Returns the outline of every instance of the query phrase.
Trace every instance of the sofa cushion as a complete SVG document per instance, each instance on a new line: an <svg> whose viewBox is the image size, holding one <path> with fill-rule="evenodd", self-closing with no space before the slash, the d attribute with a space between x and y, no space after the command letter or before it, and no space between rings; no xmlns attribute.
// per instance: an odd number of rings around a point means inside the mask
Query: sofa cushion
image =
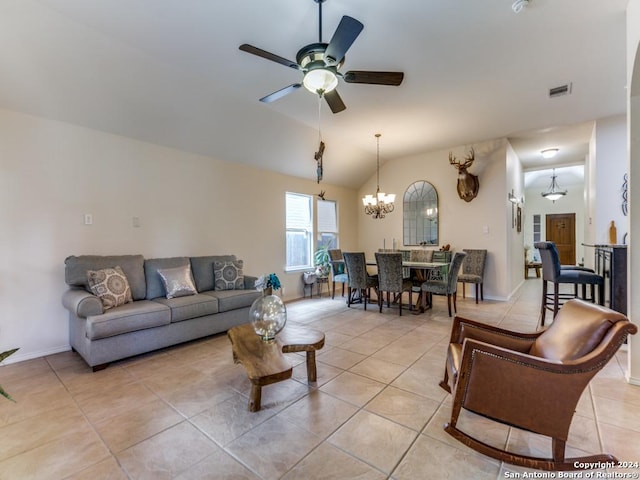
<svg viewBox="0 0 640 480"><path fill-rule="evenodd" d="M143 300L146 296L146 286L144 266L144 257L139 255L100 256L95 255L84 255L80 256L70 256L65 259L65 282L71 286L84 287L87 291L91 291L88 284L87 273L88 270L98 270L106 268L113 268L117 266L121 267L128 280L133 300Z"/></svg>
<svg viewBox="0 0 640 480"><path fill-rule="evenodd" d="M217 262L236 261L236 255L220 255L218 256L207 256L191 257L190 259L192 271L198 292L210 291L215 289L214 270L214 263Z"/></svg>
<svg viewBox="0 0 640 480"><path fill-rule="evenodd" d="M191 271L190 263L186 265L172 268L162 269L158 269L158 273L162 281L165 291L167 299L192 295L197 294Z"/></svg>
<svg viewBox="0 0 640 480"><path fill-rule="evenodd" d="M171 311L167 306L159 303L143 300L141 300L113 308L100 315L94 315L87 317L87 337L91 340L95 340L144 329L156 327L169 324L171 320Z"/></svg>
<svg viewBox="0 0 640 480"><path fill-rule="evenodd" d="M150 300L159 297L166 297L166 292L161 278L157 271L161 269L173 268L181 266L189 265L189 261L188 257L172 257L170 258L164 258L146 259L144 262L144 271L146 278L146 299Z"/></svg>
<svg viewBox="0 0 640 480"><path fill-rule="evenodd" d="M158 297L152 301L165 305L171 309L171 321L172 323L199 317L218 313L218 299L208 295L200 294L169 299Z"/></svg>
<svg viewBox="0 0 640 480"><path fill-rule="evenodd" d="M262 292L255 290L228 290L224 291L211 291L203 292L203 294L210 295L218 300L218 310L220 313L228 311L251 306L253 302L262 295ZM249 321L248 316L246 321Z"/></svg>
<svg viewBox="0 0 640 480"><path fill-rule="evenodd" d="M244 289L244 285L243 260L235 260L237 261L214 262L214 268L215 290L229 290Z"/></svg>
<svg viewBox="0 0 640 480"><path fill-rule="evenodd" d="M114 268L109 268L98 270L88 270L87 275L88 283L93 294L97 296L102 303L104 310L116 307L132 301L131 290L125 274L119 265Z"/></svg>

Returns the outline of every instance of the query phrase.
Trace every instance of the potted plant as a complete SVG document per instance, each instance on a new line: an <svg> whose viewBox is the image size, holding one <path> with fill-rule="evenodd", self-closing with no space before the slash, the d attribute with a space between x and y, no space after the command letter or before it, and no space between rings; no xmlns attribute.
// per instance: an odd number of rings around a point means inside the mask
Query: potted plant
<svg viewBox="0 0 640 480"><path fill-rule="evenodd" d="M19 349L17 348L10 350L0 353L0 363L6 359L6 358L14 353ZM0 384L0 395L4 396L6 398L11 401L15 401L2 387Z"/></svg>
<svg viewBox="0 0 640 480"><path fill-rule="evenodd" d="M328 254L329 246L327 245L321 245L316 251L314 255L314 264L316 268L316 273L318 277L323 278L328 277L330 270L330 265L331 265L329 253Z"/></svg>

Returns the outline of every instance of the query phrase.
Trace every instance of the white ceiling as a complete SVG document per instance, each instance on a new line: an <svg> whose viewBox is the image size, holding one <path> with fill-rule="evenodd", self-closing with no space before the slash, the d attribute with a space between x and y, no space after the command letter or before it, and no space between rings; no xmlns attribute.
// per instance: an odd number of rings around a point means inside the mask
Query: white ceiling
<svg viewBox="0 0 640 480"><path fill-rule="evenodd" d="M77 124L230 161L241 162L307 178L315 179L314 153L318 142L318 101L303 88L270 105L257 102L260 97L302 79L300 72L237 50L245 42L294 61L298 48L318 40L317 4L311 0L0 0L0 107ZM534 0L517 15L511 9L512 0L327 0L323 7L324 42L329 40L343 14L359 19L366 27L348 52L342 70L389 70L406 72L401 87L341 84L337 87L348 109L334 116L323 104L320 123L325 144L325 182L357 187L375 172L375 132L381 132L381 161L414 154L508 136L526 169L540 168L540 149L553 146L561 149L555 163L574 164L584 161L593 119L625 113L625 0ZM572 94L550 100L548 89L571 82Z"/></svg>

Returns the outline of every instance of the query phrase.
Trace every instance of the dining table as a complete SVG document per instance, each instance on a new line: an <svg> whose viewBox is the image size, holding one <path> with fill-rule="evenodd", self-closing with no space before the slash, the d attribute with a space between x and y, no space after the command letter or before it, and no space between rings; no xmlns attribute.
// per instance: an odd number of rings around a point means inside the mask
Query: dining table
<svg viewBox="0 0 640 480"><path fill-rule="evenodd" d="M419 271L418 277L425 281L429 278L430 272L437 271L441 271L445 270L444 273L446 276L446 268L450 265L446 262L423 262L406 260L402 262L402 267L409 268ZM426 310L431 308L431 304L427 301L422 301L423 293L421 289L417 301L416 300L417 313L424 313ZM366 261L367 266L377 266L376 261Z"/></svg>

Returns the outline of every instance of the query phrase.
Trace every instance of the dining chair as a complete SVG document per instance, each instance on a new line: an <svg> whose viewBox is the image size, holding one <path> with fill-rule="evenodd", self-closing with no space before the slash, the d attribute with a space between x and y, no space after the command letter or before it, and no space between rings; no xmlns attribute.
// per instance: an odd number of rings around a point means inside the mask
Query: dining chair
<svg viewBox="0 0 640 480"><path fill-rule="evenodd" d="M467 254L463 252L456 252L453 257L446 274L442 279L429 279L421 284L421 289L423 294L422 303L422 307L425 308L427 302L432 305L433 303L432 294L442 295L446 295L447 299L448 311L449 316L452 317L451 304L453 300L453 310L457 313L456 297L457 293L457 281L462 262Z"/></svg>
<svg viewBox="0 0 640 480"><path fill-rule="evenodd" d="M591 285L591 294L590 301L595 304L595 287L598 286L598 301L599 305L604 305L604 277L586 269L561 268L558 250L554 242L535 242L534 247L538 249L541 257L542 265L542 291L541 314L541 326L545 325L546 310L552 311L554 320L558 312L559 308L565 300L578 297L577 285L583 285L583 297L586 297L586 285ZM575 286L573 294L569 293L560 293L561 284L571 284ZM548 282L553 283L553 293L548 293Z"/></svg>
<svg viewBox="0 0 640 480"><path fill-rule="evenodd" d="M344 252L343 255L346 268L346 272L348 276L348 286L349 290L347 298L347 304L349 308L353 302L359 301L363 303L365 311L369 300L372 288L377 291L378 287L378 275L371 275L367 272L365 256L364 252Z"/></svg>
<svg viewBox="0 0 640 480"><path fill-rule="evenodd" d="M465 298L465 289L466 283L475 284L475 300L477 305L479 297L484 302L483 289L483 279L487 254L487 249L462 249L467 254L462 265L462 271L458 277L458 282L462 283L463 290L463 298Z"/></svg>
<svg viewBox="0 0 640 480"><path fill-rule="evenodd" d="M402 295L405 291L409 293L409 299L410 309L413 308L412 288L413 284L411 280L403 277L403 256L401 252L389 253L377 253L376 251L375 256L378 269L378 303L380 312L382 312L383 304L383 292L386 292L387 300L387 307L391 308L391 295L392 293L399 306L399 315L402 316Z"/></svg>
<svg viewBox="0 0 640 480"><path fill-rule="evenodd" d="M332 276L332 300L335 296L336 283L342 283L342 295L344 298L345 286L348 282L348 276L346 273L346 269L341 249L329 249L328 251L330 259L330 263Z"/></svg>

